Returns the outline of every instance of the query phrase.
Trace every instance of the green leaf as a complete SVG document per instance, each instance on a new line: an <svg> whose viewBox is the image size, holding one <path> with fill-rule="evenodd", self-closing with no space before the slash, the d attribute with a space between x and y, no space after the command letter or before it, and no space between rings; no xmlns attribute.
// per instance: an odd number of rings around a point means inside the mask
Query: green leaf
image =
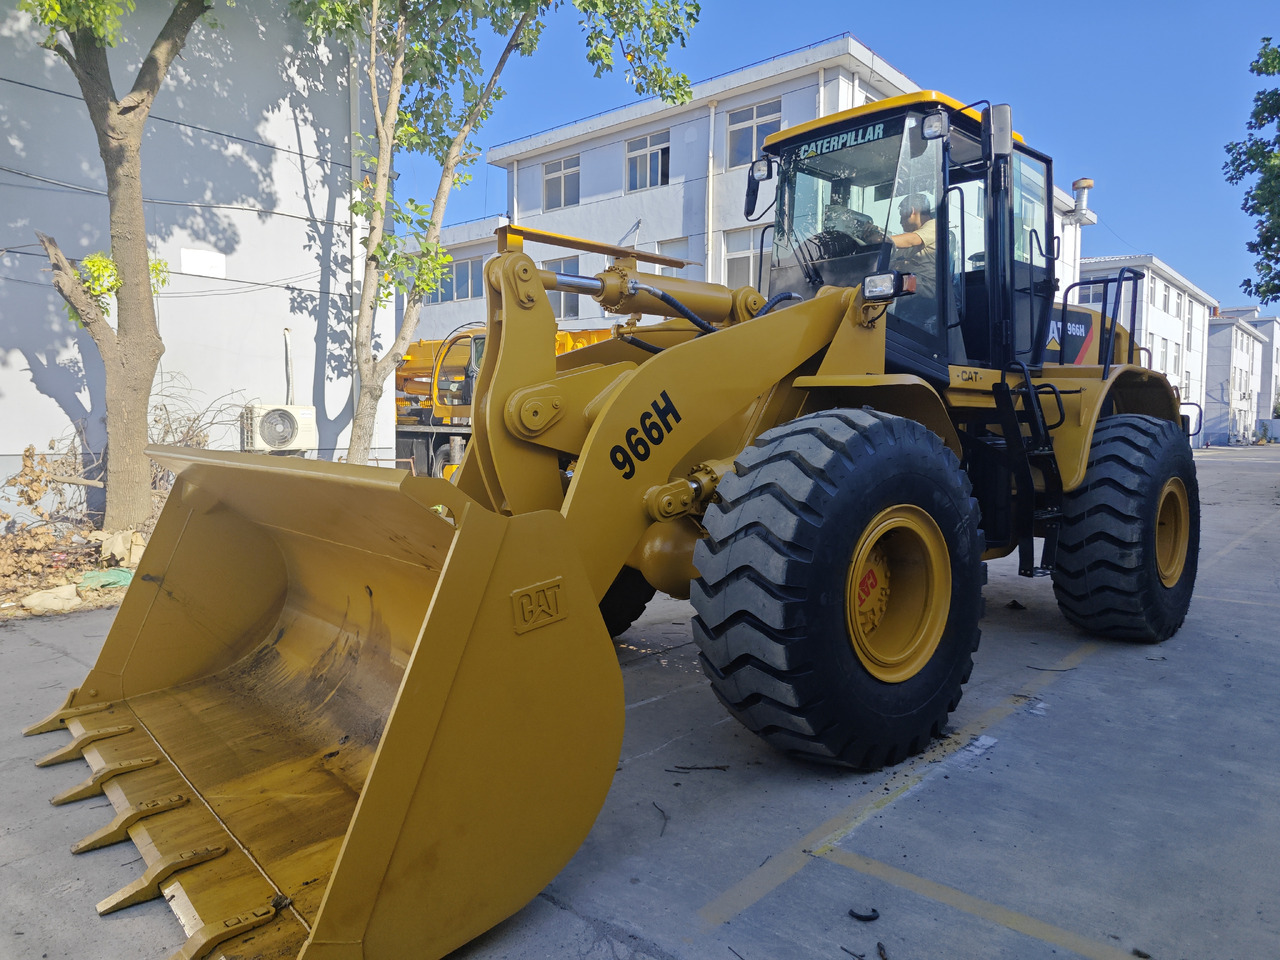
<svg viewBox="0 0 1280 960"><path fill-rule="evenodd" d="M1254 97L1254 106L1246 123L1245 139L1225 145L1228 158L1224 165L1225 178L1232 184L1247 184L1242 205L1244 212L1254 218L1256 238L1246 243L1246 249L1256 257L1254 267L1255 277L1242 281L1241 288L1246 294L1264 303L1280 300L1280 87L1260 90ZM1273 46L1270 37L1264 37L1258 57L1250 66L1250 71L1259 77L1280 75L1280 48Z"/></svg>

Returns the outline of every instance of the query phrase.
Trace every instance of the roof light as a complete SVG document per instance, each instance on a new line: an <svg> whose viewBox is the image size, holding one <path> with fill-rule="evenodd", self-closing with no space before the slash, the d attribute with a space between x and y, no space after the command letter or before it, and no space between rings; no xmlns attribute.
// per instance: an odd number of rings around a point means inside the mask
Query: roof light
<svg viewBox="0 0 1280 960"><path fill-rule="evenodd" d="M949 132L949 119L945 112L938 111L926 115L923 119L921 131L924 140L933 140L945 138Z"/></svg>

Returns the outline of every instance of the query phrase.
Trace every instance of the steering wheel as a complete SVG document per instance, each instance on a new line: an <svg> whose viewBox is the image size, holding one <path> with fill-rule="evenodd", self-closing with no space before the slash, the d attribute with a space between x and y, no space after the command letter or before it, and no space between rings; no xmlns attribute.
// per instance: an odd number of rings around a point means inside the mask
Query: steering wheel
<svg viewBox="0 0 1280 960"><path fill-rule="evenodd" d="M829 204L825 211L825 220L826 228L822 233L837 233L848 237L856 248L845 255L861 252L877 247L885 238L870 216L862 212L849 209L838 204Z"/></svg>

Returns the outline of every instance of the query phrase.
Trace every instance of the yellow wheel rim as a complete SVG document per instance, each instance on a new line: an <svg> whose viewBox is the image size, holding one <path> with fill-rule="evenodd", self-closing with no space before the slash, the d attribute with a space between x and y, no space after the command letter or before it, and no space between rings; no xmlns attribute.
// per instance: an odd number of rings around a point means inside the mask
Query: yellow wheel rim
<svg viewBox="0 0 1280 960"><path fill-rule="evenodd" d="M1186 562L1190 524L1189 501L1185 486L1180 478L1173 477L1166 482L1160 494L1157 516L1155 539L1155 551L1158 574L1165 587L1172 588L1181 578Z"/></svg>
<svg viewBox="0 0 1280 960"><path fill-rule="evenodd" d="M874 677L885 682L902 682L916 675L933 656L946 625L950 605L951 579L948 548L942 532L927 511L911 505L896 505L878 513L868 526L855 547L848 572L845 603L848 632L859 660Z"/></svg>

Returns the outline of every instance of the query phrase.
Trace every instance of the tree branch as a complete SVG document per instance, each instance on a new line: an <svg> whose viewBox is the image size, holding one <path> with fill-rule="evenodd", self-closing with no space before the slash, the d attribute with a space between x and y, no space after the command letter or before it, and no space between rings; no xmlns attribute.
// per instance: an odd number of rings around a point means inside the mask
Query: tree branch
<svg viewBox="0 0 1280 960"><path fill-rule="evenodd" d="M70 35L76 66L72 71L78 82L96 132L106 128L107 121L117 99L105 48L91 32L78 31Z"/></svg>
<svg viewBox="0 0 1280 960"><path fill-rule="evenodd" d="M370 86L370 93L375 116L380 120L382 113L382 108L377 79L378 45L378 33L380 14L380 0L373 0L370 12L370 27L369 31L370 43L370 51L368 67L368 75Z"/></svg>
<svg viewBox="0 0 1280 960"><path fill-rule="evenodd" d="M456 168L463 157L463 150L472 129L491 100L502 72L510 56L518 49L521 35L534 17L533 12L527 12L515 23L503 52L494 67L481 93L468 111L442 165L441 179L426 238L431 245L438 243L443 217ZM380 382L387 377L405 351L416 329L424 294L416 282L407 294L402 322L394 342L385 354L373 364L373 377Z"/></svg>
<svg viewBox="0 0 1280 960"><path fill-rule="evenodd" d="M66 63L82 89L92 80L82 69L74 53L60 42L49 45L45 47L57 55Z"/></svg>
<svg viewBox="0 0 1280 960"><path fill-rule="evenodd" d="M453 186L453 176L462 158L462 151L475 124L491 100L501 74L510 56L518 49L521 35L534 17L533 11L524 13L514 26L503 52L492 70L484 88L467 113L442 163L442 174L433 207L431 221L427 234L428 243L438 243L449 192Z"/></svg>
<svg viewBox="0 0 1280 960"><path fill-rule="evenodd" d="M172 63L184 46L191 28L197 20L212 8L212 0L179 0L153 43L148 54L139 69L130 93L119 103L120 113L127 113L139 108L149 111L152 102Z"/></svg>
<svg viewBox="0 0 1280 960"><path fill-rule="evenodd" d="M104 361L114 360L117 353L117 343L115 331L110 327L98 305L88 293L78 272L62 252L55 239L36 230L36 235L50 261L53 283L56 290L78 315L101 352Z"/></svg>

